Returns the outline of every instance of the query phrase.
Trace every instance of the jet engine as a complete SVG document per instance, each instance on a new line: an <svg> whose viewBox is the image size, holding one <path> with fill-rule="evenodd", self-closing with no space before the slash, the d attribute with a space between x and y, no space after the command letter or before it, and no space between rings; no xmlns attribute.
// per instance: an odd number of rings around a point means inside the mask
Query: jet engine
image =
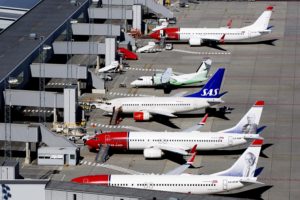
<svg viewBox="0 0 300 200"><path fill-rule="evenodd" d="M161 158L164 154L162 150L154 148L147 148L149 149L144 149L143 154L145 158Z"/></svg>
<svg viewBox="0 0 300 200"><path fill-rule="evenodd" d="M135 121L145 121L149 120L152 116L149 112L143 111L138 111L140 112L135 112L133 113L133 117Z"/></svg>
<svg viewBox="0 0 300 200"><path fill-rule="evenodd" d="M204 41L200 38L190 38L189 43L190 46L200 46L203 42Z"/></svg>

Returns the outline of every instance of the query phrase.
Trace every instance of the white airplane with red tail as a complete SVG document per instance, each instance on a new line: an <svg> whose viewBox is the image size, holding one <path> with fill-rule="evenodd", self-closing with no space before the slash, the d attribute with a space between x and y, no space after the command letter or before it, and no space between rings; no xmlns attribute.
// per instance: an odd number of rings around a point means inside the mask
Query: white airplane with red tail
<svg viewBox="0 0 300 200"><path fill-rule="evenodd" d="M227 41L237 41L242 40L259 37L266 34L271 33L272 26L268 25L270 20L273 8L272 6L268 6L264 12L260 16L253 24L245 27L239 28L231 28L231 20L228 22L227 27L213 28L185 28L169 27L160 29L153 32L149 35L151 38L159 40L163 37L170 40L175 40L186 41L192 46L199 46L206 42L216 42L223 43Z"/></svg>
<svg viewBox="0 0 300 200"><path fill-rule="evenodd" d="M250 140L257 139L261 139L260 133L264 127L258 128L264 104L264 101L257 101L234 127L217 132L205 132L193 131L204 125L207 115L204 118L198 125L189 128L180 132L150 132L152 131L144 132L108 132L100 134L86 141L86 144L90 150L95 150L99 149L100 145L109 145L110 149L129 150L143 150L144 158L161 158L164 154L164 152L170 152L182 155L188 155L188 151L197 143L197 150L211 150L222 149L245 144Z"/></svg>
<svg viewBox="0 0 300 200"><path fill-rule="evenodd" d="M184 171L193 164L195 157L195 144L191 157L186 164L180 166L164 174L147 174L139 173L131 175L110 175L106 174L102 175L91 175L78 177L71 180L73 182L84 184L98 184L106 186L143 189L152 190L173 192L197 194L211 194L230 191L244 187L250 184L263 184L257 181L257 176L261 173L263 168L256 168L258 162L259 156L263 142L263 140L254 140L250 146L246 150L239 158L229 169L216 173L208 175L202 175L184 174Z"/></svg>

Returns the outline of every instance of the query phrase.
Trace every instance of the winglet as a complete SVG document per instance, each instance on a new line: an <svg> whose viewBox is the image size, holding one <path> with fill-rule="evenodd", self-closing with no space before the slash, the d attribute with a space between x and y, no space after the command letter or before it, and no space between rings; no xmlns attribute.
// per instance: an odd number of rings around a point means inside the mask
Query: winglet
<svg viewBox="0 0 300 200"><path fill-rule="evenodd" d="M263 126L258 128L256 133L259 134L268 126Z"/></svg>
<svg viewBox="0 0 300 200"><path fill-rule="evenodd" d="M230 28L232 27L232 21L234 20L230 19L227 23L227 27Z"/></svg>
<svg viewBox="0 0 300 200"><path fill-rule="evenodd" d="M250 146L261 147L263 143L263 140L261 139L257 139L253 140L253 141Z"/></svg>
<svg viewBox="0 0 300 200"><path fill-rule="evenodd" d="M192 165L194 161L196 154L196 152L194 152L187 162L187 164Z"/></svg>
<svg viewBox="0 0 300 200"><path fill-rule="evenodd" d="M269 6L265 9L268 10L272 11L273 10L273 6Z"/></svg>
<svg viewBox="0 0 300 200"><path fill-rule="evenodd" d="M196 143L190 151L190 154L194 154L196 151L197 145Z"/></svg>
<svg viewBox="0 0 300 200"><path fill-rule="evenodd" d="M206 114L205 115L199 123L198 125L202 125L201 126L205 125L206 121L208 117L208 113Z"/></svg>
<svg viewBox="0 0 300 200"><path fill-rule="evenodd" d="M219 41L220 43L224 43L225 41L225 34L223 34Z"/></svg>

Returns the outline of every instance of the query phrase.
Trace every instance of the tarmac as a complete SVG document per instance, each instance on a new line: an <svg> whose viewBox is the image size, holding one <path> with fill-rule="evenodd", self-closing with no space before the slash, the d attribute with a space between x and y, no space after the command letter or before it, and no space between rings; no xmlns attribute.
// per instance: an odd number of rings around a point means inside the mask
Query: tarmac
<svg viewBox="0 0 300 200"><path fill-rule="evenodd" d="M225 102L222 106L227 106L233 108L231 112L224 115L217 112L210 115L206 124L200 131L217 131L228 128L236 124L252 105L258 100L265 100L265 105L260 125L268 126L261 135L266 139L257 167L265 167L258 180L264 183L264 185L252 185L225 195L232 196L271 200L298 199L300 195L300 151L298 131L300 127L299 121L300 117L300 71L297 66L300 60L299 33L300 27L300 2L293 1L289 2L218 2L204 1L197 4L191 4L189 8L183 8L174 14L177 18L177 26L184 27L219 27L226 26L228 20L233 18L233 27L240 27L248 25L255 21L268 5L274 5L274 10L270 23L274 27L272 33L259 38L237 43L227 43L220 45L218 49L206 46L196 47L191 47L187 44L175 44L173 50L157 53L139 54L139 61L128 61L130 67L124 73L113 75L114 80L106 84L109 90L107 98L123 97L127 95L171 96L181 92L193 92L199 90L199 87L189 87L173 90L168 94L164 94L163 90L146 88L130 88L130 82L141 76L152 75L156 69L163 70L171 66L175 72L186 73L194 72L205 57L211 58L213 62L211 70L211 75L220 67L226 67L226 73L222 91L229 91L224 97ZM83 158L81 165L74 167L69 166L61 167L48 167L43 171L39 172L40 166L21 166L21 174L25 177L47 176L55 180L67 181L78 176L109 173L114 174L125 173L117 170L116 166L147 173L164 173L174 168L184 161L176 155L167 154L162 160L145 160L141 152L121 152L113 153L104 165L99 165L94 161L96 153L89 152L85 146L81 146L81 154ZM209 174L223 170L231 166L248 145L233 149L204 152L199 152L195 162L195 167L188 169L186 173L199 174ZM204 110L192 115L184 115L166 122L158 119L147 122L136 122L130 117L124 119L120 125L138 127L158 131L164 130L171 131L187 128L198 123L204 114ZM88 125L92 123L100 124L98 128L88 127L91 132L95 129L108 130L119 130L102 126L109 124L110 118L103 115L103 111L95 110L90 113ZM120 83L126 83L127 87L119 87ZM139 40L138 44L147 42ZM51 170L58 173L51 174Z"/></svg>

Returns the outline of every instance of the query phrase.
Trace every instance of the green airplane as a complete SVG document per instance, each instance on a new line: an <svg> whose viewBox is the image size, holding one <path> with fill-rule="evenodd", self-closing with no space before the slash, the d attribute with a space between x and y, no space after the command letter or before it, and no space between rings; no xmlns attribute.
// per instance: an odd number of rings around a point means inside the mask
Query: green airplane
<svg viewBox="0 0 300 200"><path fill-rule="evenodd" d="M132 82L131 81L131 86L136 87L148 87L169 86L177 86L190 85L200 83L206 81L208 78L208 74L212 63L211 59L206 59L208 60L203 61L195 73L186 74L182 74L174 73L173 72L172 68L168 68L162 73L157 73L152 76L143 76Z"/></svg>

